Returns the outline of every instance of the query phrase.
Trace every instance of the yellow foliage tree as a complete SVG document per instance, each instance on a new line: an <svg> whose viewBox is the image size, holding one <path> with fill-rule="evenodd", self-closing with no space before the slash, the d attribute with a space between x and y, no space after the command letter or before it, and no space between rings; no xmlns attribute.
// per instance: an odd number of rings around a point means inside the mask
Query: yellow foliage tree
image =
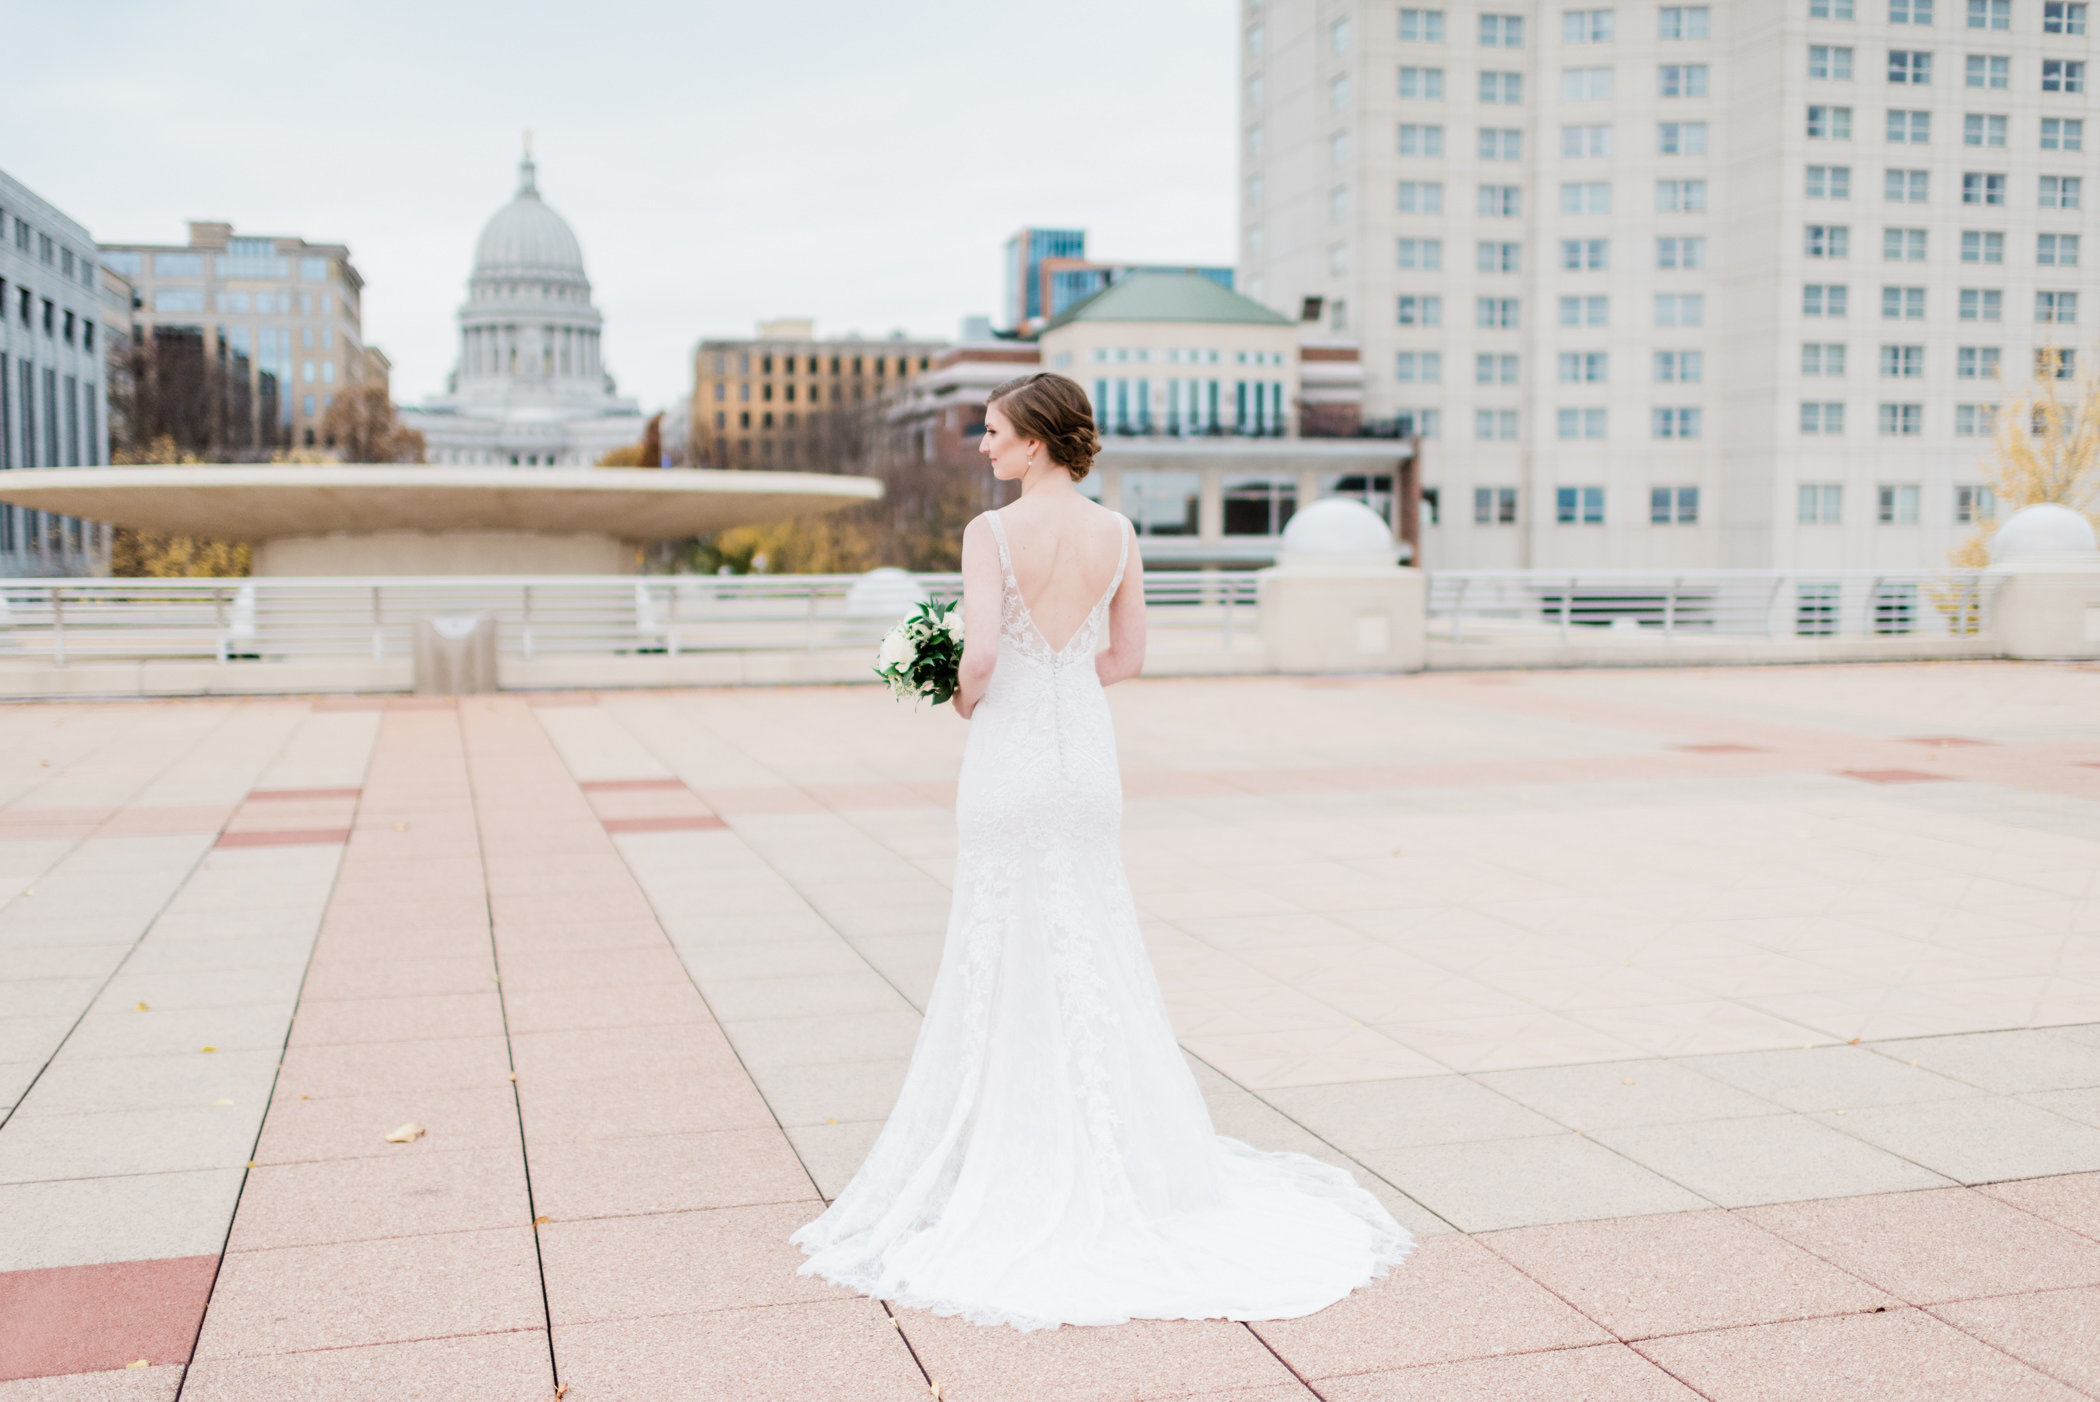
<svg viewBox="0 0 2100 1402"><path fill-rule="evenodd" d="M251 574L251 548L247 543L220 541L118 527L113 535L111 566L113 576L139 578L242 577ZM172 436L162 435L142 449L118 451L112 454L113 466L194 464L200 461L194 454L181 450Z"/></svg>
<svg viewBox="0 0 2100 1402"><path fill-rule="evenodd" d="M1993 455L1981 468L2000 509L2006 514L2032 504L2050 502L2066 505L2100 524L2100 376L2089 371L2067 396L2062 386L2074 383L2056 377L2060 352L2050 348L2038 355L2040 376L2036 387L2014 397L1997 412ZM1988 543L1998 524L1995 517L1979 521L1976 531L1950 554L1953 564L1979 568L1989 563Z"/></svg>
<svg viewBox="0 0 2100 1402"><path fill-rule="evenodd" d="M664 416L660 413L647 420L643 437L640 442L612 450L599 458L596 465L606 467L659 468L662 459L661 436L661 421Z"/></svg>

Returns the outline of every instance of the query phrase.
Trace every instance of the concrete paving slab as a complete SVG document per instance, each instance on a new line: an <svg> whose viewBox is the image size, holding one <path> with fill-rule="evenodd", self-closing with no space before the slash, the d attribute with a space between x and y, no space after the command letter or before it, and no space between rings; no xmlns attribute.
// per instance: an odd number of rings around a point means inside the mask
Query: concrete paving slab
<svg viewBox="0 0 2100 1402"><path fill-rule="evenodd" d="M1730 1207L1947 1186L1951 1179L1804 1116L1782 1115L1619 1128L1595 1132L1595 1140L1719 1205Z"/></svg>
<svg viewBox="0 0 2100 1402"><path fill-rule="evenodd" d="M174 1402L183 1384L186 1369L175 1364L132 1369L6 1381L0 1381L0 1402Z"/></svg>
<svg viewBox="0 0 2100 1402"><path fill-rule="evenodd" d="M1361 1152L1362 1161L1431 1211L1466 1232L1662 1212L1694 1210L1713 1205L1707 1199L1579 1134L1546 1136Z"/></svg>
<svg viewBox="0 0 2100 1402"><path fill-rule="evenodd" d="M182 1391L185 1397L213 1402L278 1402L282 1399L384 1397L405 1402L455 1402L469 1398L501 1402L534 1402L552 1395L554 1387L546 1332L542 1328L245 1357L200 1360L192 1365Z"/></svg>
<svg viewBox="0 0 2100 1402"><path fill-rule="evenodd" d="M1871 1107L1845 1112L1833 1111L1815 1118L1957 1182L1974 1183L2100 1170L2100 1129L2018 1100L1990 1096L1908 1105Z"/></svg>
<svg viewBox="0 0 2100 1402"><path fill-rule="evenodd" d="M1896 1059L1912 1059L1926 1069L2001 1095L2100 1087L2100 1047L2090 1047L2049 1031L2034 1029L2013 1029L1960 1036L1893 1041L1879 1044L1875 1050Z"/></svg>
<svg viewBox="0 0 2100 1402"><path fill-rule="evenodd" d="M213 1255L220 1252L245 1173L241 1168L122 1177L96 1177L0 1185L0 1271Z"/></svg>
<svg viewBox="0 0 2100 1402"><path fill-rule="evenodd" d="M1481 1084L1528 1107L1566 1128L1590 1131L1717 1119L1770 1116L1777 1107L1771 1102L1705 1076L1683 1063L1660 1059L1487 1073L1479 1077Z"/></svg>
<svg viewBox="0 0 2100 1402"><path fill-rule="evenodd" d="M13 1117L0 1137L0 1184L123 1175L149 1175L244 1167L253 1149L260 1096L245 1111L238 1105L115 1111L96 1113Z"/></svg>
<svg viewBox="0 0 2100 1402"><path fill-rule="evenodd" d="M918 1402L929 1395L928 1383L880 1307L863 1299L812 1303L555 1326L554 1343L564 1381L573 1384L576 1397L651 1398L680 1396L763 1397L772 1402L810 1402L848 1396L868 1402Z"/></svg>
<svg viewBox="0 0 2100 1402"><path fill-rule="evenodd" d="M226 1050L215 1054L55 1060L39 1077L34 1092L22 1102L18 1116L101 1114L107 1112L211 1108L223 1100L259 1113L268 1098L277 1071L278 1055L274 1050Z"/></svg>
<svg viewBox="0 0 2100 1402"><path fill-rule="evenodd" d="M1685 1063L1689 1068L1790 1109L1808 1112L1955 1098L1976 1093L1976 1088L1884 1054L1873 1046L1822 1045L1783 1050L1695 1057Z"/></svg>
<svg viewBox="0 0 2100 1402"><path fill-rule="evenodd" d="M1565 1127L1479 1081L1446 1074L1408 1079L1266 1089L1262 1097L1324 1139L1347 1152L1562 1134Z"/></svg>
<svg viewBox="0 0 2100 1402"><path fill-rule="evenodd" d="M851 1293L818 1278L795 1273L806 1258L787 1238L819 1213L819 1203L798 1202L556 1222L542 1227L539 1236L551 1317L557 1325L854 1298Z"/></svg>

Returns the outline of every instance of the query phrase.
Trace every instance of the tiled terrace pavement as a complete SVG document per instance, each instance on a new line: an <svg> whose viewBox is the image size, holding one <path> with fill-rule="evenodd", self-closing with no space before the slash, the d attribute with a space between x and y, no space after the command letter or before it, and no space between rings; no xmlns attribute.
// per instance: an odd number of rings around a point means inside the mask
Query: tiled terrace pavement
<svg viewBox="0 0 2100 1402"><path fill-rule="evenodd" d="M1346 1163L1421 1235L1403 1267L1315 1318L1276 1324L1163 1323L1026 1335L900 1312L798 1277L786 1236L845 1182L886 1112L909 1053L941 939L961 724L861 688L377 702L48 705L0 710L0 1392L0 1399L543 1399L906 1399L1189 1399L2000 1400L2100 1397L2100 669L1955 666L1137 683L1114 692L1126 763L1129 864L1176 1023L1224 1131Z"/></svg>

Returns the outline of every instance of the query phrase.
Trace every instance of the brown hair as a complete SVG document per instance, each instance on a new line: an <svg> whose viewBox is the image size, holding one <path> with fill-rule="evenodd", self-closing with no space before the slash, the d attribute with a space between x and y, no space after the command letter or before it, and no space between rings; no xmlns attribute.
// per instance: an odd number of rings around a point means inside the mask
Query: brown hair
<svg viewBox="0 0 2100 1402"><path fill-rule="evenodd" d="M1019 437L1043 442L1053 462L1065 467L1074 481L1085 479L1100 445L1088 397L1077 381L1054 373L1038 372L1002 383L988 395L987 408L996 403L1007 417Z"/></svg>

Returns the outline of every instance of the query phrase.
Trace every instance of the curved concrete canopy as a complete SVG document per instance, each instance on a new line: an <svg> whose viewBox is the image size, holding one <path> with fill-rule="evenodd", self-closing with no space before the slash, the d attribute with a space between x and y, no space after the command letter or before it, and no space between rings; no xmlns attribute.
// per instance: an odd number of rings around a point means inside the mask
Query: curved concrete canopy
<svg viewBox="0 0 2100 1402"><path fill-rule="evenodd" d="M880 499L882 483L866 478L796 472L393 465L204 465L31 469L0 473L0 503L152 531L252 542L291 537L393 533L492 532L590 536L636 542L681 539Z"/></svg>

